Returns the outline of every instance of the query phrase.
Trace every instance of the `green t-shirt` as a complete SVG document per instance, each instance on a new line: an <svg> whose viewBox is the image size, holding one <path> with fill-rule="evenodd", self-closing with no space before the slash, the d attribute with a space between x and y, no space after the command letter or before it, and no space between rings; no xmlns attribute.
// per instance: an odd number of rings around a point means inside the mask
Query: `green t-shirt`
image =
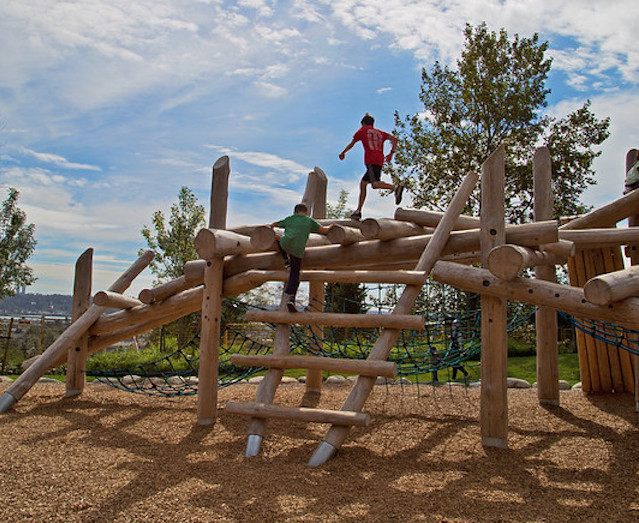
<svg viewBox="0 0 639 523"><path fill-rule="evenodd" d="M311 217L303 214L294 214L278 222L278 226L282 227L286 230L280 241L281 247L290 254L299 258L303 258L306 245L310 232L317 231L321 225Z"/></svg>

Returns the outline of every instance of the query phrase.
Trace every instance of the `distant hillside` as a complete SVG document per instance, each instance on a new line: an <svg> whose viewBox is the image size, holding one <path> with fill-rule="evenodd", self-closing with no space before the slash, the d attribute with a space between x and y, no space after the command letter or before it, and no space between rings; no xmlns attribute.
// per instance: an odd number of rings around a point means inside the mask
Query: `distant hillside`
<svg viewBox="0 0 639 523"><path fill-rule="evenodd" d="M70 316L72 308L72 295L50 294L18 294L0 301L0 315L18 316L22 314L59 315Z"/></svg>

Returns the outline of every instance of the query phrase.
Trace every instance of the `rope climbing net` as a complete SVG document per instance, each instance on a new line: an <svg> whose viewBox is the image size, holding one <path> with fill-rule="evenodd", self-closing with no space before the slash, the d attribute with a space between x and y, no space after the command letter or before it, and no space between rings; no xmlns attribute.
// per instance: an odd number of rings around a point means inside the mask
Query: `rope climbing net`
<svg viewBox="0 0 639 523"><path fill-rule="evenodd" d="M582 320L568 315L562 312L559 313L573 324L575 328L588 335L609 345L622 349L639 356L639 331L632 330L610 323L598 320Z"/></svg>
<svg viewBox="0 0 639 523"><path fill-rule="evenodd" d="M480 316L478 295L464 293L453 288L430 282L425 286L413 313L425 316L425 329L419 331L403 330L391 352L389 360L397 363L399 376L414 376L452 369L454 379L457 369L466 375L464 367L479 365L480 345ZM199 359L199 333L194 337L176 350L153 360L125 368L87 371L87 375L116 388L140 394L173 396L197 394ZM380 332L378 328L310 327L291 325L291 352L299 354L311 353L320 356L359 359L367 357ZM218 386L222 388L246 379L265 369L254 367L238 367L230 363L231 354L265 355L271 352L275 324L267 324L271 336L257 338L254 334L248 333L235 324L227 324L220 345ZM368 288L363 294L364 298L356 301L343 296L328 294L324 304L311 303L307 309L351 313L386 314L391 312L401 286L378 286ZM528 320L534 311L532 307L520 304L509 304L508 331L513 330ZM260 307L232 299L225 299L224 306L243 311Z"/></svg>

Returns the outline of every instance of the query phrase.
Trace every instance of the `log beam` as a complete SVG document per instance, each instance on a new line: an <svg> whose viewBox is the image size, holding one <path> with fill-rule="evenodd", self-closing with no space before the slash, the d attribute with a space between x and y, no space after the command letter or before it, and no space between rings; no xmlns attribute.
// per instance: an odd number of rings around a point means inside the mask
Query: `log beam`
<svg viewBox="0 0 639 523"><path fill-rule="evenodd" d="M370 422L370 415L365 413L340 411L335 411L323 409L300 407L296 408L262 403L253 403L232 401L227 403L225 410L226 413L236 414L250 416L253 418L278 418L309 423L327 423L339 425L356 426L367 426Z"/></svg>
<svg viewBox="0 0 639 523"><path fill-rule="evenodd" d="M405 209L399 206L394 213L395 220L411 222L423 226L432 227L436 227L444 215L442 211L437 211L410 209ZM475 229L480 229L480 218L474 216L460 215L454 225L454 230Z"/></svg>
<svg viewBox="0 0 639 523"><path fill-rule="evenodd" d="M230 360L233 365L288 369L314 369L336 373L386 377L393 378L397 376L397 366L396 362L332 358L315 356L285 356L232 354Z"/></svg>
<svg viewBox="0 0 639 523"><path fill-rule="evenodd" d="M434 280L457 287L465 291L501 297L510 300L528 303L541 306L548 306L576 316L613 323L635 330L639 330L639 298L628 298L605 307L592 304L587 301L582 288L568 286L531 278L517 277L507 282L502 281L486 269L482 269L449 262L438 261L431 275Z"/></svg>
<svg viewBox="0 0 639 523"><path fill-rule="evenodd" d="M361 222L361 232L365 239L371 240L374 239L382 240L382 241L395 239L401 237L421 235L428 234L432 234L434 229L430 227L426 228L420 225L411 222L388 219L381 219L367 218Z"/></svg>
<svg viewBox="0 0 639 523"><path fill-rule="evenodd" d="M169 297L195 286L195 284L191 284L184 275L150 289L144 289L139 293L138 298L141 303L148 304L159 302ZM203 270L202 272L202 279L203 277ZM199 282L200 285L203 282Z"/></svg>
<svg viewBox="0 0 639 523"><path fill-rule="evenodd" d="M503 280L509 281L525 269L537 266L548 266L565 263L567 258L552 253L535 250L530 248L517 245L504 244L496 247L491 250L488 256L488 261L487 268L496 276Z"/></svg>
<svg viewBox="0 0 639 523"><path fill-rule="evenodd" d="M96 305L108 308L123 309L130 309L136 306L142 305L142 302L135 298L108 291L98 291L93 298L93 303Z"/></svg>
<svg viewBox="0 0 639 523"><path fill-rule="evenodd" d="M420 316L405 314L357 314L298 312L266 311L254 309L246 312L246 321L251 322L269 322L279 324L324 325L339 327L380 328L407 329L420 330L424 328L424 318Z"/></svg>
<svg viewBox="0 0 639 523"><path fill-rule="evenodd" d="M635 265L621 270L599 275L592 278L584 285L584 295L589 302L598 305L608 305L612 303L620 301L631 296L639 295L639 265Z"/></svg>
<svg viewBox="0 0 639 523"><path fill-rule="evenodd" d="M259 252L252 245L249 237L219 229L209 229L201 229L196 236L195 241L195 247L200 257L206 260L228 255L245 254L253 252Z"/></svg>
<svg viewBox="0 0 639 523"><path fill-rule="evenodd" d="M563 231L568 230L594 228L597 227L608 227L613 226L620 221L635 215L639 204L639 191L635 190L617 199L610 203L596 209L565 224L559 228Z"/></svg>

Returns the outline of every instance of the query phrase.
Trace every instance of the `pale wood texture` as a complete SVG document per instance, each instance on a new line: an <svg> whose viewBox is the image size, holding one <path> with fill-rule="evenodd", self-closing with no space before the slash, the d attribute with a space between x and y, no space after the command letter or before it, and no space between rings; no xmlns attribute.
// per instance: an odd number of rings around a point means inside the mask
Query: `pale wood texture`
<svg viewBox="0 0 639 523"><path fill-rule="evenodd" d="M309 305L312 310L323 311L325 302L324 278L320 278L316 281L310 281L309 286ZM322 387L322 373L320 369L316 369L308 368L306 374L305 389L307 393L317 393L321 391ZM309 328L312 336L308 348L309 353L321 353L323 350L324 336L324 331L322 327L317 325L311 325Z"/></svg>
<svg viewBox="0 0 639 523"><path fill-rule="evenodd" d="M620 221L636 214L636 211L639 206L639 191L633 191L608 204L600 207L561 226L560 230L584 229L589 228L613 226Z"/></svg>
<svg viewBox="0 0 639 523"><path fill-rule="evenodd" d="M599 305L607 305L614 302L619 301L631 296L639 294L639 266L631 266L621 270L598 275L588 280L584 286L584 293L587 300L592 303Z"/></svg>
<svg viewBox="0 0 639 523"><path fill-rule="evenodd" d="M558 406L560 401L559 388L558 333L557 310L547 307L539 307L536 313L537 381L538 385L537 390L539 403ZM536 150L533 160L533 178L534 198L533 207L535 220L539 221L552 219L554 215L554 201L552 187L552 172L550 152L546 146ZM546 264L536 263L535 272L537 279L556 283L556 270L554 266Z"/></svg>
<svg viewBox="0 0 639 523"><path fill-rule="evenodd" d="M215 163L212 168L212 178L210 204L210 214L208 227L212 229L226 229L227 210L228 200L228 187L230 172L230 162L228 156L221 156Z"/></svg>
<svg viewBox="0 0 639 523"><path fill-rule="evenodd" d="M185 315L198 310L201 305L203 287L196 287L170 297L160 302L148 305L144 304L137 306L127 310L122 310L105 315L99 318L90 328L89 333L92 335L98 335L113 332L120 329L153 320L157 318L167 316L176 312Z"/></svg>
<svg viewBox="0 0 639 523"><path fill-rule="evenodd" d="M582 391L587 394L593 390L593 385L591 379L591 368L588 354L586 348L585 333L579 329L575 329L577 348L578 346L578 356L580 375L582 386ZM579 260L575 256L568 258L567 265L570 285L578 287L577 269ZM598 373L596 379L598 382Z"/></svg>
<svg viewBox="0 0 639 523"><path fill-rule="evenodd" d="M139 293L138 298L142 303L147 304L155 303L195 286L188 282L184 275L150 289L144 289Z"/></svg>
<svg viewBox="0 0 639 523"><path fill-rule="evenodd" d="M75 266L75 272L72 311L72 322L76 321L84 314L91 304L92 273L93 267L93 249L89 248L78 259ZM66 397L80 395L85 385L85 373L88 350L88 334L84 334L78 338L77 342L68 348L67 352L66 387Z"/></svg>
<svg viewBox="0 0 639 523"><path fill-rule="evenodd" d="M97 305L109 308L124 309L129 309L143 304L142 302L135 298L108 291L98 291L93 298L93 303Z"/></svg>
<svg viewBox="0 0 639 523"><path fill-rule="evenodd" d="M194 260L189 262L185 263L184 268L184 277L187 284L191 287L198 285L203 283L204 277L204 271L206 267L206 260Z"/></svg>
<svg viewBox="0 0 639 523"><path fill-rule="evenodd" d="M367 240L365 238L359 229L338 225L332 225L326 236L331 243L335 243L343 245L348 245Z"/></svg>
<svg viewBox="0 0 639 523"><path fill-rule="evenodd" d="M246 311L246 322L264 322L307 325L329 325L339 327L348 327L374 328L411 329L420 330L424 328L424 317L407 314L344 314L340 313L296 312L269 311L254 309Z"/></svg>
<svg viewBox="0 0 639 523"><path fill-rule="evenodd" d="M328 371L335 373L352 374L371 376L396 377L397 373L397 363L388 361L377 361L331 358L324 357L295 355L291 356L253 355L233 354L230 359L231 363L236 365L288 369L316 369Z"/></svg>
<svg viewBox="0 0 639 523"><path fill-rule="evenodd" d="M200 354L198 376L197 421L198 425L209 425L215 423L217 416L218 361L221 326L221 301L223 263L221 259L208 260L204 278L205 282L202 303L202 322L200 340Z"/></svg>
<svg viewBox="0 0 639 523"><path fill-rule="evenodd" d="M269 369L260 383L256 394L255 403L272 404L277 387L280 382L284 372L284 369ZM290 329L288 324L277 324L275 330L272 355L277 357L288 355L290 346ZM256 436L263 437L266 425L264 419L255 417L250 420L247 432L249 436ZM284 295L280 304L280 310L286 310L286 300Z"/></svg>
<svg viewBox="0 0 639 523"><path fill-rule="evenodd" d="M422 285L425 283L427 276L424 272L407 270L302 270L300 273L300 281L323 282L366 283L388 283ZM248 280L257 286L267 281L287 281L288 277L288 271L273 271L249 270L244 274Z"/></svg>
<svg viewBox="0 0 639 523"><path fill-rule="evenodd" d="M469 173L464 179L447 210L419 259L414 270L422 271L429 273L437 260L441 255L445 245L454 226L477 182L478 176L474 173ZM369 395L375 382L375 378L360 376L343 405L341 410L352 411L360 411ZM396 341L400 331L396 329L384 329L378 337L368 356L368 360L386 360L391 349ZM421 286L406 286L392 314L408 314L412 309L419 294ZM323 441L336 449L340 448L348 433L348 428L333 425L326 434Z"/></svg>
<svg viewBox="0 0 639 523"><path fill-rule="evenodd" d="M574 243L567 240L559 239L557 242L544 244L540 244L540 250L551 253L568 258L575 256L576 250L576 246Z"/></svg>
<svg viewBox="0 0 639 523"><path fill-rule="evenodd" d="M312 177L315 181L315 186L312 205L311 216L317 220L325 220L327 211L326 198L328 179L324 172L316 166L313 173L309 175L309 184ZM319 369L308 368L306 374L305 388L306 394L302 401L303 406L315 406L315 401L308 396L316 396L321 392L322 384L322 371ZM325 300L325 285L323 280L317 279L309 283L309 305L312 310L323 311ZM311 325L309 328L312 337L308 347L308 353L314 352L321 353L323 347L324 331L322 327L318 325ZM322 236L323 240L329 239ZM304 405L305 400L309 405Z"/></svg>
<svg viewBox="0 0 639 523"><path fill-rule="evenodd" d="M568 230L559 229L559 236L560 240L570 241L583 248L622 245L629 245L639 243L639 227L629 227L625 228L595 228Z"/></svg>
<svg viewBox="0 0 639 523"><path fill-rule="evenodd" d="M487 270L450 262L438 261L433 270L431 276L434 280L454 286L466 291L487 294L505 299L549 307L567 312L576 316L601 320L627 327L631 329L639 330L639 298L627 298L608 307L601 307L590 303L586 300L582 289L536 279L518 277L508 282L502 281Z"/></svg>
<svg viewBox="0 0 639 523"><path fill-rule="evenodd" d="M412 222L419 225L430 227L436 227L442 218L444 213L440 211L409 209L398 207L395 212L394 216L396 220ZM480 229L480 218L472 216L460 215L457 220L454 226L454 230L467 229Z"/></svg>
<svg viewBox="0 0 639 523"><path fill-rule="evenodd" d="M74 345L80 337L86 333L89 328L100 316L106 308L92 305L47 348L45 352L22 373L5 392L13 397L17 402L50 367L50 365L66 354L70 346ZM151 261L153 257L153 251L146 251L118 278L108 290L115 292L124 292L135 278Z"/></svg>
<svg viewBox="0 0 639 523"><path fill-rule="evenodd" d="M370 240L346 246L338 245L330 245L306 248L303 266L307 269L327 269L369 265L390 264L398 262L416 262L434 235L429 234L385 241ZM558 225L553 219L549 221L506 226L506 243L523 245L538 248L540 244L558 242ZM282 257L277 253L259 253L233 256L232 264L225 264L225 278L253 269L273 270L282 268ZM480 230L453 231L449 236L443 251L443 255L477 252L480 248ZM195 267L191 266L189 269L194 282Z"/></svg>
<svg viewBox="0 0 639 523"><path fill-rule="evenodd" d="M217 257L222 257L226 255L245 254L259 251L252 244L249 237L223 230L221 229L201 229L197 234L195 240L195 247L200 257L206 260Z"/></svg>
<svg viewBox="0 0 639 523"><path fill-rule="evenodd" d="M481 376L480 427L483 446L505 448L508 444L507 363L507 331L506 300L495 295L481 294ZM505 148L502 143L482 165L481 202L481 246L482 266L487 266L489 253L493 248L506 242L504 215L505 161Z"/></svg>
<svg viewBox="0 0 639 523"><path fill-rule="evenodd" d="M496 276L506 281L515 277L522 271L527 268L531 268L536 266L561 264L565 263L566 258L552 253L535 250L530 248L517 245L504 244L496 247L491 250L488 257L488 269Z"/></svg>
<svg viewBox="0 0 639 523"><path fill-rule="evenodd" d="M361 232L365 239L391 240L402 237L429 234L432 234L433 230L431 227L424 227L411 222L388 219L383 219L367 218L361 222Z"/></svg>
<svg viewBox="0 0 639 523"><path fill-rule="evenodd" d="M290 420L311 423L327 423L351 426L367 426L370 422L370 415L365 413L355 412L335 411L323 409L299 407L295 408L262 403L252 403L231 401L226 404L225 412L235 414L251 416L255 418L282 418Z"/></svg>

